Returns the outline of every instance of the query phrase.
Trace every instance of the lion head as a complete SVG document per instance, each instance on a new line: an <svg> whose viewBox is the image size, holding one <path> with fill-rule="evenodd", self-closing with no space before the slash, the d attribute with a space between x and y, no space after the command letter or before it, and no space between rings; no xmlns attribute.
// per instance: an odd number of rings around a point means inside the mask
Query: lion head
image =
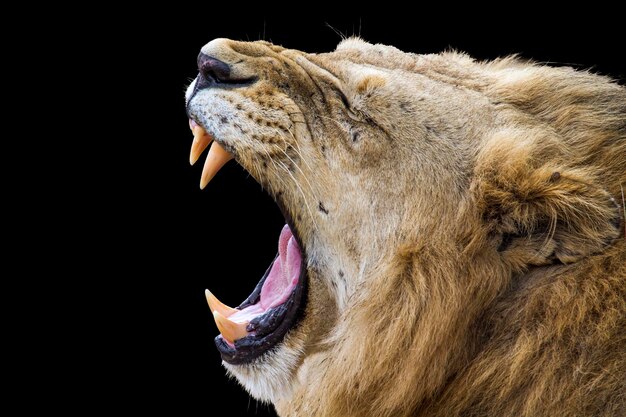
<svg viewBox="0 0 626 417"><path fill-rule="evenodd" d="M191 163L210 145L200 184L203 188L227 160L236 159L275 199L287 222L279 237L278 254L252 294L237 308L227 307L210 293L206 295L221 333L215 340L226 368L257 399L272 402L281 415L349 416L464 415L565 415L608 414L625 408L626 285L622 186L626 183L626 89L606 78L572 69L542 66L512 58L480 63L462 54L417 55L355 39L344 40L332 53L309 54L262 42L240 42L217 38L203 47L198 58L199 74L186 91L186 107L194 134Z"/></svg>

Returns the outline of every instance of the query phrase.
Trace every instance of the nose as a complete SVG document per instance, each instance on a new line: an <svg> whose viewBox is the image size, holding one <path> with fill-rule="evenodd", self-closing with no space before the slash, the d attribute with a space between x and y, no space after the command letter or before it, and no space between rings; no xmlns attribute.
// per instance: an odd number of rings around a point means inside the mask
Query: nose
<svg viewBox="0 0 626 417"><path fill-rule="evenodd" d="M233 66L219 59L201 52L198 56L197 61L199 72L198 82L196 88L198 90L205 88L224 87L230 86L232 87L245 86L251 84L257 80L256 76L251 74L247 71L233 70Z"/></svg>
<svg viewBox="0 0 626 417"><path fill-rule="evenodd" d="M187 99L187 104L191 103L192 99L201 91L208 89L235 89L247 87L255 83L258 79L259 71L256 69L252 58L246 54L238 52L233 46L236 42L223 38L219 38L212 41L203 47L197 58L197 64L199 72L194 84L193 90Z"/></svg>
<svg viewBox="0 0 626 417"><path fill-rule="evenodd" d="M231 76L231 69L229 65L222 61L206 54L200 53L197 59L197 63L200 75L200 80L208 84L208 85L218 83L227 83L232 81Z"/></svg>

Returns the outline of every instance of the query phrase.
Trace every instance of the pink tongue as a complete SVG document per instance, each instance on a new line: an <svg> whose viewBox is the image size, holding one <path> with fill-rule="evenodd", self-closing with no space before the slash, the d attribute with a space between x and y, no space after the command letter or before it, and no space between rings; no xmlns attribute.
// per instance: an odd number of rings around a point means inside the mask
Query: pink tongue
<svg viewBox="0 0 626 417"><path fill-rule="evenodd" d="M274 262L261 290L260 301L261 307L265 310L281 304L285 302L298 282L300 273L301 259L300 249L288 225L285 225L280 234L278 247L279 255Z"/></svg>

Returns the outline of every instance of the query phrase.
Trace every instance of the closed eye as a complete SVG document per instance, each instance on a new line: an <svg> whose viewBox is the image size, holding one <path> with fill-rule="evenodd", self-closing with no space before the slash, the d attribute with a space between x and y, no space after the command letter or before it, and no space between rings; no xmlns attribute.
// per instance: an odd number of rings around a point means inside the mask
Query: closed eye
<svg viewBox="0 0 626 417"><path fill-rule="evenodd" d="M350 103L347 98L345 94L340 90L338 90L338 94L343 104L347 110L351 111L351 107Z"/></svg>

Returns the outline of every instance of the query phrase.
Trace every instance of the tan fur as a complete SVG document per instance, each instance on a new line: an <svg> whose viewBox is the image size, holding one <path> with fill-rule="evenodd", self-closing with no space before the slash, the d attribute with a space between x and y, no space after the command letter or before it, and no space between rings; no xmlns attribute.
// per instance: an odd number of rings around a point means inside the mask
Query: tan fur
<svg viewBox="0 0 626 417"><path fill-rule="evenodd" d="M510 58L481 64L462 54L416 55L354 39L343 41L335 52L315 55L285 49L263 42L244 43L221 39L205 45L202 51L232 64L235 74L259 77L249 88L203 90L190 99L189 110L286 209L300 235L308 261L309 297L303 319L287 336L281 347L254 365L226 366L255 397L274 402L280 416L626 416L626 248L621 188L626 185L626 90L606 78L568 68L550 68Z"/></svg>

